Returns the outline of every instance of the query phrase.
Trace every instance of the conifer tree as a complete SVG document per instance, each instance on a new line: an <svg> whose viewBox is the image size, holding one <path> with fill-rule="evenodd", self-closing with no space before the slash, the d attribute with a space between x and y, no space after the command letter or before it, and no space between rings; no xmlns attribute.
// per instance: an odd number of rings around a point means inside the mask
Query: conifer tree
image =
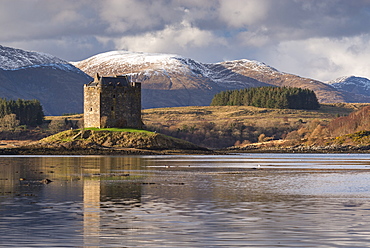
<svg viewBox="0 0 370 248"><path fill-rule="evenodd" d="M11 114L15 114L21 125L37 126L42 124L44 117L43 110L41 104L38 100L25 100L21 99L15 100L7 100L4 98L0 98L0 118Z"/></svg>
<svg viewBox="0 0 370 248"><path fill-rule="evenodd" d="M259 107L274 108L279 108L283 109L287 108L294 109L318 109L320 106L318 102L317 98L315 94L312 90L293 87L274 87L271 86L267 87L260 87L235 90L224 91L219 93L215 95L211 103L211 106L216 106L235 105L239 106L242 105Z"/></svg>

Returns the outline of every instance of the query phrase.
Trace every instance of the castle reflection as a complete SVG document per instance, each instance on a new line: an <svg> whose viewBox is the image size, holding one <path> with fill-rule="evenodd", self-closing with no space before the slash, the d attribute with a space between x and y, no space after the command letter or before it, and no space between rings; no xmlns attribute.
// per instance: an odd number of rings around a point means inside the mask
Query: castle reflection
<svg viewBox="0 0 370 248"><path fill-rule="evenodd" d="M104 210L101 206L103 202L107 201L111 204L123 205L131 205L140 202L142 185L140 182L144 176L142 172L147 164L142 158L133 156L129 157L3 157L0 164L0 202L7 201L12 198L24 201L30 201L34 202L32 212L42 212L46 206L38 203L51 201L60 202L67 202L72 200L80 204L80 208L82 212L80 218L76 218L77 224L82 222L83 238L84 247L99 247L100 225L100 221L101 215ZM6 209L0 206L3 214L7 214L11 215L17 212L12 208ZM45 218L43 221L45 225L52 224L52 221ZM50 179L52 182L48 184L42 179Z"/></svg>

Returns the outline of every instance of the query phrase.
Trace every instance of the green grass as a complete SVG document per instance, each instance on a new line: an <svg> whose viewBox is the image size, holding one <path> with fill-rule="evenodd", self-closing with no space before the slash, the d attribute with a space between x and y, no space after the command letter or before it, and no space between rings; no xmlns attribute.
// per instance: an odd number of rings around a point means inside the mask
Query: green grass
<svg viewBox="0 0 370 248"><path fill-rule="evenodd" d="M103 131L120 132L128 132L147 133L153 133L153 132L145 130L129 128L85 128L85 130L99 131Z"/></svg>

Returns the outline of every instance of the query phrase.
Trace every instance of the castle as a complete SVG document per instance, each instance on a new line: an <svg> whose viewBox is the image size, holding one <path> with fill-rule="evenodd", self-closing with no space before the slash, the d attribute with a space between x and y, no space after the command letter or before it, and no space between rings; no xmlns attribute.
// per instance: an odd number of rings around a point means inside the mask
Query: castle
<svg viewBox="0 0 370 248"><path fill-rule="evenodd" d="M128 127L140 129L143 127L141 116L141 83L131 82L127 76L102 77L97 73L94 77L94 81L84 85L84 128L92 127L101 128L112 127L123 128Z"/></svg>

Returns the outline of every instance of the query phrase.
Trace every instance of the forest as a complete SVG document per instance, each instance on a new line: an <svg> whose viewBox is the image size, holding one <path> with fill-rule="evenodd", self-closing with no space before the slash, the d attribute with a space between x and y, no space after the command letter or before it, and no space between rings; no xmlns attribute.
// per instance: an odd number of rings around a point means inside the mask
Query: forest
<svg viewBox="0 0 370 248"><path fill-rule="evenodd" d="M8 100L4 98L0 98L0 125L10 126L15 125L13 126L24 125L33 126L37 126L42 124L44 119L44 113L41 104L38 100L25 100L21 99L15 100Z"/></svg>
<svg viewBox="0 0 370 248"><path fill-rule="evenodd" d="M211 102L211 106L250 106L267 108L288 109L299 109L314 110L319 109L320 105L315 94L312 90L293 87L275 87L269 86L267 87L259 87L236 90L230 90L221 92L215 95Z"/></svg>

